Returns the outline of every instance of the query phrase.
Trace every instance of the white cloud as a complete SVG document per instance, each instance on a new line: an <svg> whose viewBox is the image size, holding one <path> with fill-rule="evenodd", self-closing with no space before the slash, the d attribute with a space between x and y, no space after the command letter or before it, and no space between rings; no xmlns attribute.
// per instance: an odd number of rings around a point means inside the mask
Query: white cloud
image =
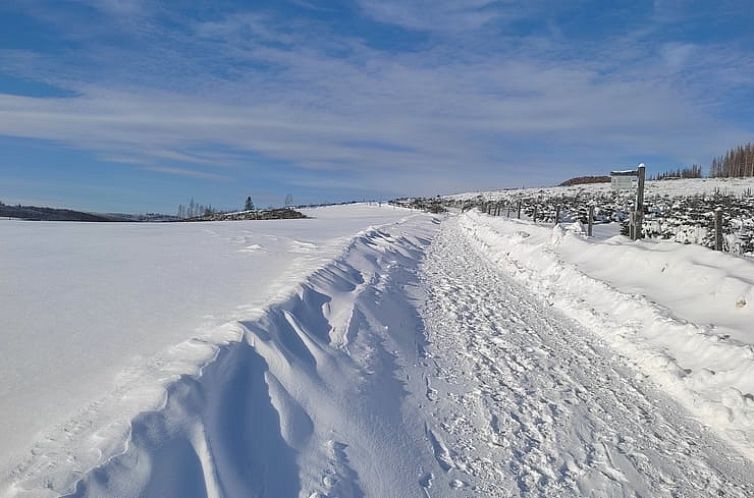
<svg viewBox="0 0 754 498"><path fill-rule="evenodd" d="M111 14L120 15L131 15L143 12L146 7L144 0L78 0L79 2L90 5L95 8L99 9Z"/></svg>
<svg viewBox="0 0 754 498"><path fill-rule="evenodd" d="M418 0L414 1L392 0L359 0L359 4L367 14L380 21L398 25L409 29L459 31L478 28L501 17L503 13L499 8L505 3L500 0Z"/></svg>
<svg viewBox="0 0 754 498"><path fill-rule="evenodd" d="M491 177L520 184L532 175L549 181L565 175L563 168L583 167L586 172L642 154L703 160L745 136L745 131L719 121L703 99L704 89L686 82L682 69L710 52L686 45L668 45L657 53L639 50L635 41L564 57L549 43L474 51L467 47L440 43L401 53L380 51L358 40L331 34L324 42L313 39L301 21L283 22L254 13L229 16L216 21L191 24L187 35L155 32L148 37L155 44L132 52L92 46L84 56L97 62L87 75L76 63L77 52L52 60L5 56L0 54L0 65L28 68L46 80L67 86L76 96L63 98L35 98L0 95L0 134L57 141L140 167L206 178L232 176L235 168L254 167L248 156L274 159L282 164L280 174L295 182L312 183L301 171L342 171L342 188L363 186L393 192L456 190L486 184ZM373 15L409 24L423 13L426 22L438 25L453 19L472 24L488 22L464 15L480 10L495 16L500 2L472 1L459 4L446 1L427 3L364 5Z"/></svg>
<svg viewBox="0 0 754 498"><path fill-rule="evenodd" d="M181 168L161 166L145 166L143 169L160 173L164 173L172 175L183 176L211 180L228 180L229 178L221 175L193 170Z"/></svg>

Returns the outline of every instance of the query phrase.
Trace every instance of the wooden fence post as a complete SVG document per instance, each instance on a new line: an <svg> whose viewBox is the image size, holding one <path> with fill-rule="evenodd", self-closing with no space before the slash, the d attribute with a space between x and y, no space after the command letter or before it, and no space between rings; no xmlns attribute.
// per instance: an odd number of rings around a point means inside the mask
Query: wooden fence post
<svg viewBox="0 0 754 498"><path fill-rule="evenodd" d="M723 235L722 231L723 219L723 211L721 207L716 208L714 213L715 215L714 223L715 233L715 251L723 251Z"/></svg>
<svg viewBox="0 0 754 498"><path fill-rule="evenodd" d="M520 200L518 201L517 218L520 219L521 219L522 201Z"/></svg>
<svg viewBox="0 0 754 498"><path fill-rule="evenodd" d="M629 221L629 236L631 240L635 240L635 211L633 208L630 210Z"/></svg>
<svg viewBox="0 0 754 498"><path fill-rule="evenodd" d="M634 233L633 239L635 240L643 238L643 227L644 205L645 172L646 169L643 163L638 166L637 172L638 174L638 184L634 220Z"/></svg>
<svg viewBox="0 0 754 498"><path fill-rule="evenodd" d="M556 210L555 223L556 225L560 223L560 213L561 209L560 205L558 205L556 206Z"/></svg>
<svg viewBox="0 0 754 498"><path fill-rule="evenodd" d="M532 219L534 223L536 223L537 217L538 206L535 204L534 208L533 213Z"/></svg>
<svg viewBox="0 0 754 498"><path fill-rule="evenodd" d="M594 205L590 203L588 211L588 229L587 234L590 238L591 237L593 233L593 227L594 209Z"/></svg>

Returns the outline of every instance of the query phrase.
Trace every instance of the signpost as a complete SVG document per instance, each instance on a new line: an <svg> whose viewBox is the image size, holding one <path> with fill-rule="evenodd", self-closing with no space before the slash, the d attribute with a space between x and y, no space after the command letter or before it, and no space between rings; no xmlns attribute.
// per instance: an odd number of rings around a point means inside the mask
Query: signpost
<svg viewBox="0 0 754 498"><path fill-rule="evenodd" d="M611 172L611 186L613 190L620 191L626 191L634 189L634 178L631 176L612 176Z"/></svg>
<svg viewBox="0 0 754 498"><path fill-rule="evenodd" d="M638 178L637 185L636 201L630 217L629 234L632 240L643 238L642 228L643 224L644 202L645 166L642 162L636 170L632 170L614 171L610 173L611 177L611 185L613 189L618 191L625 190L630 190L633 188L634 178Z"/></svg>

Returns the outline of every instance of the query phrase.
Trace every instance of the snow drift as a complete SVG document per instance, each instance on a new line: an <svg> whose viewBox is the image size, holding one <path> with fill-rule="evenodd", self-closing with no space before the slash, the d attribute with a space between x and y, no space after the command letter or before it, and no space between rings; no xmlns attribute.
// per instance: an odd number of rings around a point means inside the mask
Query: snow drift
<svg viewBox="0 0 754 498"><path fill-rule="evenodd" d="M394 376L397 349L404 352L403 357L417 357L421 349L420 319L411 303L383 291L386 286L409 287L415 269L436 225L428 215L413 215L396 224L359 233L340 257L322 267L269 307L244 319L222 325L206 336L184 342L173 349L172 360L153 367L162 384L122 390L102 411L122 414L115 420L94 422L92 428L82 428L63 445L45 450L16 471L12 484L0 494L4 496L141 496L145 497L294 496L377 496L420 495L428 473L438 463L428 455L423 418L404 402L406 381Z"/></svg>

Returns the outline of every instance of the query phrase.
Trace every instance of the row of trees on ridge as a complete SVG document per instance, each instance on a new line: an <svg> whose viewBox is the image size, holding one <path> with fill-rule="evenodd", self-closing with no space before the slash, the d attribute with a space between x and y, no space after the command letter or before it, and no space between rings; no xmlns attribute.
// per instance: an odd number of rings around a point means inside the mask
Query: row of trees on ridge
<svg viewBox="0 0 754 498"><path fill-rule="evenodd" d="M723 155L716 158L712 161L710 172L710 177L747 177L754 176L754 144L748 142L748 144L731 149Z"/></svg>

